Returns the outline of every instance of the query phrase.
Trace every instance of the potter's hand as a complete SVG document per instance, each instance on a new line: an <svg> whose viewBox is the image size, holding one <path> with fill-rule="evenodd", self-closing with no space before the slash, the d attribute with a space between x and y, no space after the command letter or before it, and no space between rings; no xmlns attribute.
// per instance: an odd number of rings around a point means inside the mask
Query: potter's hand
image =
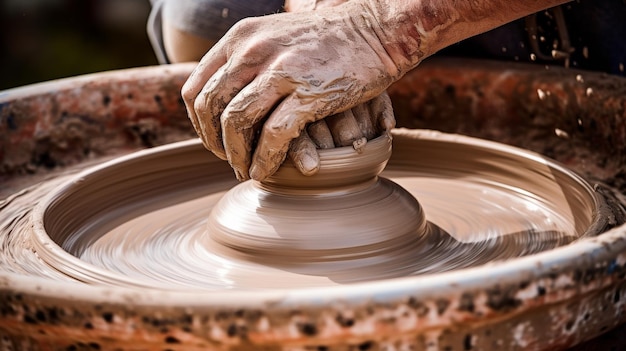
<svg viewBox="0 0 626 351"><path fill-rule="evenodd" d="M274 173L283 161L292 140L298 137L307 124L348 109L377 97L402 73L399 65L378 39L384 33L367 6L355 1L330 9L300 13L287 13L243 20L236 25L206 54L183 87L183 97L193 124L205 146L219 157L228 160L240 180L251 178L261 180ZM392 126L385 124L383 130Z"/></svg>
<svg viewBox="0 0 626 351"><path fill-rule="evenodd" d="M292 141L288 153L289 158L299 171L305 175L314 175L319 169L320 165L319 156L316 150L321 149L352 145L356 148L361 147L367 141L388 131L395 126L395 121L391 102L386 92L372 100L348 110L310 124L300 133L299 137ZM336 6L348 0L286 0L285 5L286 11L291 12L309 11Z"/></svg>

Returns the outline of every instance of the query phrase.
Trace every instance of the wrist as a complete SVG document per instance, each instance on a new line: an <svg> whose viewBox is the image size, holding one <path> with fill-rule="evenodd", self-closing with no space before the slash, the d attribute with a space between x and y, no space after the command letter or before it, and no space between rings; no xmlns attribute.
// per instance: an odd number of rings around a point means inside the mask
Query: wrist
<svg viewBox="0 0 626 351"><path fill-rule="evenodd" d="M417 11L416 6L417 1L390 1L368 0L357 0L372 19L373 26L372 29L378 38L382 46L394 65L396 72L395 76L399 78L419 64L424 58L435 52L429 52L428 41L430 33L426 32L421 28L420 17L416 15Z"/></svg>
<svg viewBox="0 0 626 351"><path fill-rule="evenodd" d="M394 68L390 68L390 72L397 79L419 64L423 59L433 53L429 51L428 40L429 34L420 28L419 19L408 5L411 1L402 2L402 6L397 5L398 1L356 0L354 5L358 3L365 14L372 30L392 64Z"/></svg>
<svg viewBox="0 0 626 351"><path fill-rule="evenodd" d="M410 50L404 50L404 44L394 39L389 24L380 22L384 17L378 9L372 7L369 0L350 0L332 9L328 8L322 9L314 12L326 21L330 18L338 19L346 28L350 28L358 38L364 40L375 53L383 65L384 69L382 73L390 79L389 84L398 79L419 62L423 56L420 50L419 43L419 39L412 41L417 45L413 45ZM344 27L338 27L342 32Z"/></svg>
<svg viewBox="0 0 626 351"><path fill-rule="evenodd" d="M381 43L388 55L395 64L401 75L405 73L416 66L425 58L446 47L459 41L487 31L514 20L541 10L567 2L569 0L530 0L526 1L492 0L461 1L445 0L397 0L393 1L375 0L355 0L351 2L359 2L376 24L373 28Z"/></svg>

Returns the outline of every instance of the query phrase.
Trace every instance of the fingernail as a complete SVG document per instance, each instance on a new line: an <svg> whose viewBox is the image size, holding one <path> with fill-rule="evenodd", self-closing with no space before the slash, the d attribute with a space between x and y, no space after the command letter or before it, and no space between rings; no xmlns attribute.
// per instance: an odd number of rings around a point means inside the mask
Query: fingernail
<svg viewBox="0 0 626 351"><path fill-rule="evenodd" d="M249 178L248 174L244 171L239 168L234 168L235 176L236 174L237 179L241 182L248 180Z"/></svg>
<svg viewBox="0 0 626 351"><path fill-rule="evenodd" d="M252 179L259 181L263 179L263 175L261 170L260 169L257 165L252 165L252 167L250 169L249 174Z"/></svg>
<svg viewBox="0 0 626 351"><path fill-rule="evenodd" d="M395 127L395 119L384 119L383 122L383 127L385 131L389 131Z"/></svg>
<svg viewBox="0 0 626 351"><path fill-rule="evenodd" d="M299 161L300 165L300 169L301 169L304 175L310 175L314 174L318 170L319 166L318 160L314 157L309 154L305 153L306 154L302 154Z"/></svg>

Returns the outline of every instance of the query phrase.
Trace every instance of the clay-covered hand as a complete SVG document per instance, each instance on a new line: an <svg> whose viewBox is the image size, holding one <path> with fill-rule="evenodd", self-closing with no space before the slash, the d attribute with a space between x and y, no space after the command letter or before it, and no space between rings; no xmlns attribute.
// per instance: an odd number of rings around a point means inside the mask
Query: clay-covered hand
<svg viewBox="0 0 626 351"><path fill-rule="evenodd" d="M383 93L388 86L405 72L408 66L391 55L380 39L384 34L370 8L359 1L354 1L329 9L299 13L287 13L243 20L236 25L206 54L183 87L183 97L193 124L205 146L219 157L228 160L240 180L251 178L261 180L274 173L284 160L292 140L298 138L306 125L371 100L370 108L374 115L380 115L391 109L381 108L389 98L373 99ZM383 125L378 127L385 130L394 126L387 115L378 119ZM300 168L311 171L310 163Z"/></svg>

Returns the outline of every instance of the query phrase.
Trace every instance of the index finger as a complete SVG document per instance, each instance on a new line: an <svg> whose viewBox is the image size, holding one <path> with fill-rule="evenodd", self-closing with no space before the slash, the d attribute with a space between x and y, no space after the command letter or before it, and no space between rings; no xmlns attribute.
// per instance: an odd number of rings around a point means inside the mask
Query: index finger
<svg viewBox="0 0 626 351"><path fill-rule="evenodd" d="M224 44L220 41L204 56L185 82L181 90L181 94L189 116L195 130L198 135L202 134L198 117L194 110L194 104L196 99L202 90L206 83L215 73L219 68L226 64L227 60L227 56Z"/></svg>
<svg viewBox="0 0 626 351"><path fill-rule="evenodd" d="M303 105L301 101L295 97L295 93L285 98L276 108L263 125L257 146L253 156L252 163L250 169L250 178L261 181L275 172L285 159L291 140L299 136L307 123L313 122L316 118L312 105L320 102L315 102Z"/></svg>

